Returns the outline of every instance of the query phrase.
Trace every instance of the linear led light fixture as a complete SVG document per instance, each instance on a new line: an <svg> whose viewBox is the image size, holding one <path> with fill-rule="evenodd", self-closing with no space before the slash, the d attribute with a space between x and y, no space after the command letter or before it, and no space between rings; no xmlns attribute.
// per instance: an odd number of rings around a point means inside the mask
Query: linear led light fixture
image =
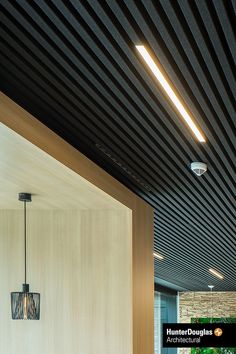
<svg viewBox="0 0 236 354"><path fill-rule="evenodd" d="M163 70L160 65L161 64L156 64L146 49L143 45L136 45L136 47L148 66L151 70L172 102L179 112L194 134L199 141L200 142L205 142L205 139L199 130L179 99L173 90L170 85L161 71L161 69Z"/></svg>
<svg viewBox="0 0 236 354"><path fill-rule="evenodd" d="M210 273L222 280L224 279L223 275L222 275L218 272L215 270L211 268L209 270Z"/></svg>
<svg viewBox="0 0 236 354"><path fill-rule="evenodd" d="M163 256L155 252L153 254L154 257L160 260L163 260L165 258Z"/></svg>

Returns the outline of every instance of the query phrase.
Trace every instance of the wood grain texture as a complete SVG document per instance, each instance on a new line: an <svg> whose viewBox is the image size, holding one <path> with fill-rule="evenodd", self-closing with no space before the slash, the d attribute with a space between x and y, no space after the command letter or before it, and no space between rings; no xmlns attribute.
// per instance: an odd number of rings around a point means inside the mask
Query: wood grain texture
<svg viewBox="0 0 236 354"><path fill-rule="evenodd" d="M137 199L136 204L133 210L132 220L133 230L132 246L133 254L132 258L133 280L133 353L137 354L154 353L154 291L153 257L150 257L150 250L153 250L153 238L149 236L154 234L153 226L153 214L148 205Z"/></svg>
<svg viewBox="0 0 236 354"><path fill-rule="evenodd" d="M132 259L131 252L132 246L131 211L127 210L97 210L93 211L59 210L41 211L34 210L28 212L28 280L32 291L41 292L41 321L14 321L10 319L10 291L20 291L24 273L23 254L23 227L22 211L0 211L0 258L1 294L0 311L1 315L0 328L0 353L15 354L50 354L102 354L106 353L125 354L132 352Z"/></svg>
<svg viewBox="0 0 236 354"><path fill-rule="evenodd" d="M40 149L4 125L0 123L0 140L1 144L0 155L0 183L1 187L0 194L0 208L7 209L22 209L22 203L17 201L19 191L26 191L32 193L34 202L31 204L31 208L42 209L97 209L122 208L123 205L103 191Z"/></svg>
<svg viewBox="0 0 236 354"><path fill-rule="evenodd" d="M133 193L112 177L55 134L7 97L3 94L0 94L0 121L4 124L66 166L113 198L132 210L132 256L131 260L132 276L131 284L132 288L131 324L132 330L132 339L133 343L131 352L126 351L125 354L153 354L153 311L154 307L153 302L153 239L153 209ZM102 354L110 354L111 352L105 348ZM92 318L90 325L92 331Z"/></svg>

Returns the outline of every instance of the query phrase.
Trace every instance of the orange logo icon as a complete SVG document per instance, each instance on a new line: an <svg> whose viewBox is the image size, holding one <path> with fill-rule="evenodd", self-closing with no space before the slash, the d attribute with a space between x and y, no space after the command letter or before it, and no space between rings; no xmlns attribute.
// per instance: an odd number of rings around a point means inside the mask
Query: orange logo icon
<svg viewBox="0 0 236 354"><path fill-rule="evenodd" d="M216 328L214 331L214 335L218 337L222 335L223 332L221 328Z"/></svg>

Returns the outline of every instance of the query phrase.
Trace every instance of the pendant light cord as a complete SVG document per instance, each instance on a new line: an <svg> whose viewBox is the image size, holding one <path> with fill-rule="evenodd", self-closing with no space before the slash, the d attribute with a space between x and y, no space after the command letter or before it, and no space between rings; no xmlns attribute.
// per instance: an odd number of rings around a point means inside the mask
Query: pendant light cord
<svg viewBox="0 0 236 354"><path fill-rule="evenodd" d="M26 201L24 201L24 245L25 261L24 259L25 263L24 265L25 267L25 285L26 283L26 251L27 253L26 248Z"/></svg>

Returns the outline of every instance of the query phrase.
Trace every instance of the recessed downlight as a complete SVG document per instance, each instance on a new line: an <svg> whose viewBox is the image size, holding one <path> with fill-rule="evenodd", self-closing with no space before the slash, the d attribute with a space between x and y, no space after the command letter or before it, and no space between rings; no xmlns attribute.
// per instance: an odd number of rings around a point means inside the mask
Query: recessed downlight
<svg viewBox="0 0 236 354"><path fill-rule="evenodd" d="M154 252L153 255L154 257L160 260L163 260L165 258L163 256L156 252Z"/></svg>
<svg viewBox="0 0 236 354"><path fill-rule="evenodd" d="M211 268L209 270L210 273L222 280L223 279L224 279L223 275L221 274L217 271Z"/></svg>
<svg viewBox="0 0 236 354"><path fill-rule="evenodd" d="M190 128L199 141L200 142L205 142L205 139L199 130L187 111L175 93L168 81L163 74L162 71L164 71L160 64L156 64L146 49L143 45L136 45L136 47L148 66L151 70L166 93L176 108Z"/></svg>

